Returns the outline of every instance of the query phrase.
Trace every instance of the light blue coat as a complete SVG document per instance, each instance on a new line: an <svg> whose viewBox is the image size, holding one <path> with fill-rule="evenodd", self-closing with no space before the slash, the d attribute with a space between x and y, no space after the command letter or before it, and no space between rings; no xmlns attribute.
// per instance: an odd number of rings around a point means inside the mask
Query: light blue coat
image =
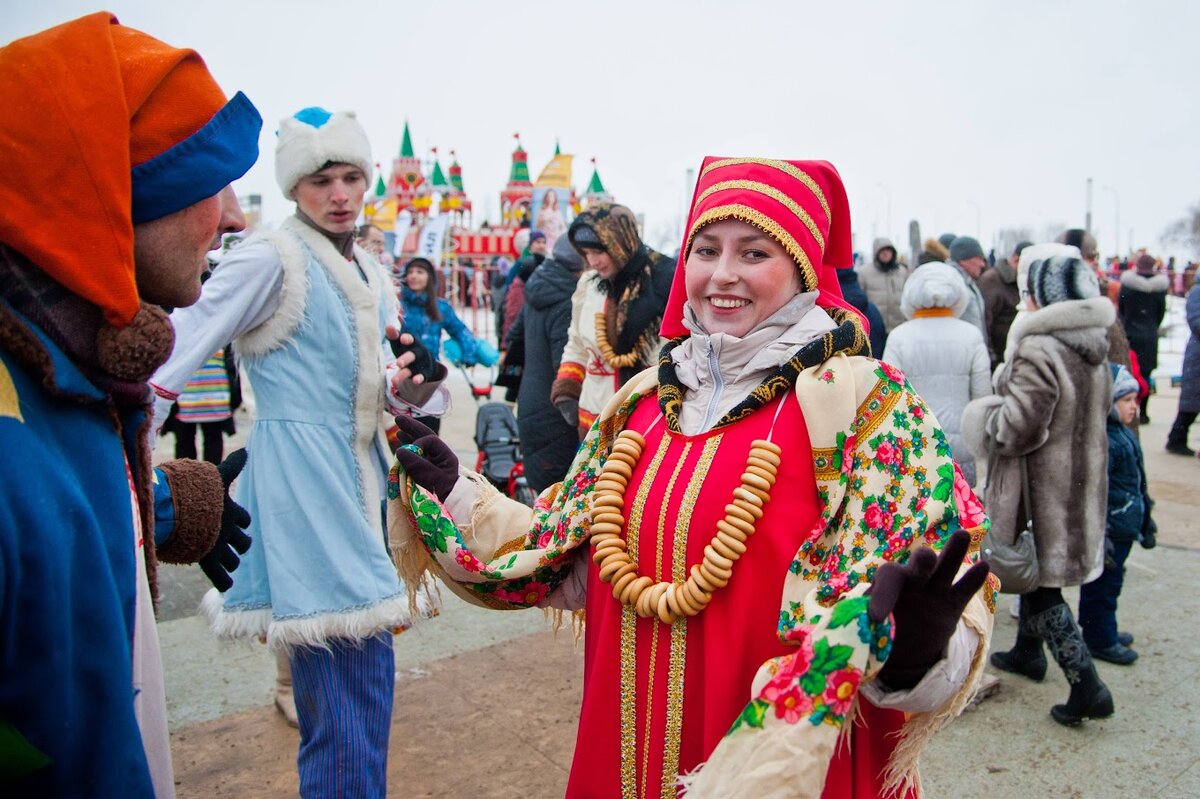
<svg viewBox="0 0 1200 799"><path fill-rule="evenodd" d="M237 486L237 498L254 518L249 532L255 542L233 577L234 585L223 597L211 591L204 604L218 635L267 635L270 644L320 644L332 637L362 638L410 621L407 596L386 549L381 505L389 460L380 423L384 410L385 326L396 317L391 284L369 258L347 263L325 238L291 219L281 232L263 236L274 248L258 248L283 263L283 282L279 308L267 321L237 340L242 367L253 388L257 412L247 445L251 458Z"/></svg>

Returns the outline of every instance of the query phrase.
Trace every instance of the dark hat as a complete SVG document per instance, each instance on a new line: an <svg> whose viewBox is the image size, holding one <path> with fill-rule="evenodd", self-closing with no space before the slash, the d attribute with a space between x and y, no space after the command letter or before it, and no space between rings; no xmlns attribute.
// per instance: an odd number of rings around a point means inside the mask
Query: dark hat
<svg viewBox="0 0 1200 799"><path fill-rule="evenodd" d="M437 288L437 271L433 265L428 259L421 257L414 257L405 266L405 276L412 268L417 268L426 271L429 276L429 284L426 291L436 292Z"/></svg>
<svg viewBox="0 0 1200 799"><path fill-rule="evenodd" d="M975 257L986 257L980 244L975 238L967 236L958 236L949 245L949 253L951 261L960 262Z"/></svg>
<svg viewBox="0 0 1200 799"><path fill-rule="evenodd" d="M1148 254L1142 254L1136 261L1136 271L1143 274L1149 274L1154 272L1157 262L1155 258Z"/></svg>
<svg viewBox="0 0 1200 799"><path fill-rule="evenodd" d="M951 233L944 233L937 238L937 240L943 247L949 248L952 242L958 237L957 234Z"/></svg>
<svg viewBox="0 0 1200 799"><path fill-rule="evenodd" d="M545 233L539 230L533 230L530 236L529 243L530 245L540 240L545 241L546 237Z"/></svg>

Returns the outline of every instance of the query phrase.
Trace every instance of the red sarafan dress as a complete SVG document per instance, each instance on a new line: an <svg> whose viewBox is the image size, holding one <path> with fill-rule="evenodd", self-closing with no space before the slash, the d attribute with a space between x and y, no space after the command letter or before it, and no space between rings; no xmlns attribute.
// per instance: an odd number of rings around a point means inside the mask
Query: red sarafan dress
<svg viewBox="0 0 1200 799"><path fill-rule="evenodd" d="M702 765L746 705L755 673L763 662L791 651L776 635L783 581L797 550L821 517L811 447L800 406L786 393L743 420L691 437L667 430L654 396L643 398L625 427L645 433L646 445L625 493L626 538L642 575L682 583L691 566L700 562L739 480L753 440L769 436L783 451L779 473L764 514L728 582L701 613L671 625L639 617L612 597L611 586L599 581L595 563L589 567L583 698L575 753L566 794L569 799L674 798L677 775ZM899 711L876 708L864 699L860 701L860 722L843 738L830 765L823 796L832 799L873 799L881 796L882 776L905 716ZM897 796L917 797L915 789Z"/></svg>

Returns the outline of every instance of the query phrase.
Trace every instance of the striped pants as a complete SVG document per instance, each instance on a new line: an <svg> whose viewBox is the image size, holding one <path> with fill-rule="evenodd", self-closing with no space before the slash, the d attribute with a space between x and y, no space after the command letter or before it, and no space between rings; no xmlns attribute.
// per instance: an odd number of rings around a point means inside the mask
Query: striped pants
<svg viewBox="0 0 1200 799"><path fill-rule="evenodd" d="M372 799L386 797L386 765L394 686L394 659L391 633L383 633L367 640L333 640L329 649L295 648L289 656L300 734L298 768L301 796L305 799Z"/></svg>

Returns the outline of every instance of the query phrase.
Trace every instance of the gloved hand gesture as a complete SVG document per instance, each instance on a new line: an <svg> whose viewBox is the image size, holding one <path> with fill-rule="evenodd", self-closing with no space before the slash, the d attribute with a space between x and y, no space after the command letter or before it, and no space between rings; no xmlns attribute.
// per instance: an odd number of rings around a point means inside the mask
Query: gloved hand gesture
<svg viewBox="0 0 1200 799"><path fill-rule="evenodd" d="M887 563L880 567L870 591L869 618L877 623L893 614L895 629L892 650L879 675L879 679L890 688L904 690L913 688L943 655L966 605L983 584L989 571L989 565L983 561L973 565L956 584L954 578L966 554L970 541L969 533L959 530L952 535L938 556L929 547L921 547L912 552L906 565Z"/></svg>
<svg viewBox="0 0 1200 799"><path fill-rule="evenodd" d="M386 334L399 366L410 371L412 380L419 383L445 376L430 352L417 337L390 324L386 330Z"/></svg>
<svg viewBox="0 0 1200 799"><path fill-rule="evenodd" d="M398 441L402 445L411 444L421 449L420 453L401 447L396 450L396 457L406 472L419 485L435 494L444 503L459 478L457 457L447 444L427 427L411 417L397 416L395 420L399 429Z"/></svg>
<svg viewBox="0 0 1200 799"><path fill-rule="evenodd" d="M220 593L227 591L233 584L230 574L240 565L239 555L246 553L253 542L244 530L251 522L250 514L242 507L233 501L229 494L229 486L242 470L247 460L247 452L244 447L233 452L217 467L224 487L224 501L220 530L214 547L198 561L201 569Z"/></svg>

